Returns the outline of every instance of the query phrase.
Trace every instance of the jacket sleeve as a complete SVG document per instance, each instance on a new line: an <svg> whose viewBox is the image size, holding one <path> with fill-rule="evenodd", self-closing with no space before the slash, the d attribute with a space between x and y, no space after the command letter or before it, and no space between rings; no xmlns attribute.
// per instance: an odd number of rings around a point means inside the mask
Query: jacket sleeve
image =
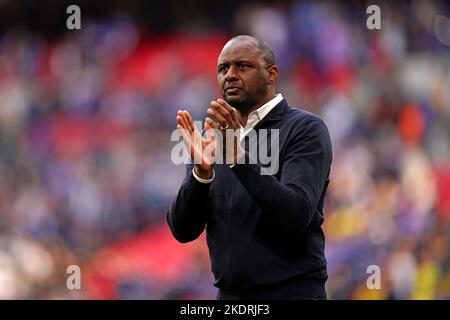
<svg viewBox="0 0 450 320"><path fill-rule="evenodd" d="M254 200L264 213L272 215L272 219L288 233L297 233L305 231L308 227L314 215L327 179L329 175L332 157L331 143L327 127L320 118L314 118L306 124L302 124L296 130L295 136L288 143L284 157L280 161L280 182L273 175L261 175L261 166L249 161L250 155L246 152L245 164L237 164L231 169Z"/></svg>
<svg viewBox="0 0 450 320"><path fill-rule="evenodd" d="M207 203L209 191L211 183L207 184L204 184L196 180L192 173L193 165L186 165L186 176L182 184L176 197L170 206L168 210L166 218L171 231L175 239L183 244L197 239L203 231L206 225L207 209Z"/></svg>

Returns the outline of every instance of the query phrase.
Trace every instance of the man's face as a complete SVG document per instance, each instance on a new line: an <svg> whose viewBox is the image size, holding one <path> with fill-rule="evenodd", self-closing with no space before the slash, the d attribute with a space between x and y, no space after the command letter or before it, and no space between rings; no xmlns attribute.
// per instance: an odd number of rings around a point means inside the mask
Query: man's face
<svg viewBox="0 0 450 320"><path fill-rule="evenodd" d="M241 112L247 111L251 108L256 105L266 96L268 88L267 73L267 67L262 54L255 42L250 40L239 40L233 41L226 44L221 53L218 60L218 84L224 100Z"/></svg>

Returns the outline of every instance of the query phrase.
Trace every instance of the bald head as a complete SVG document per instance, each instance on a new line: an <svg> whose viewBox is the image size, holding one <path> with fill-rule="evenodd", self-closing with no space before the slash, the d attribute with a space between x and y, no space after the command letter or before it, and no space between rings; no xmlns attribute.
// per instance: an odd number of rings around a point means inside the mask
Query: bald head
<svg viewBox="0 0 450 320"><path fill-rule="evenodd" d="M259 38L247 35L239 35L230 39L224 47L224 49L229 45L236 44L234 43L241 42L254 43L259 50L263 56L264 61L266 62L267 66L270 66L275 65L275 57L272 49L270 45L265 41Z"/></svg>

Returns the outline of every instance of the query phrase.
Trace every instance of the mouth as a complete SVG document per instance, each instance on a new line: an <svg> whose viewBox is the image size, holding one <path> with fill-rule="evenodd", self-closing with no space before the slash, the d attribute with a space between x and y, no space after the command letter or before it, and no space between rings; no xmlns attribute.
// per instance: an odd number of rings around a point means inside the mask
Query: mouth
<svg viewBox="0 0 450 320"><path fill-rule="evenodd" d="M237 94L240 90L241 92L241 88L233 86L229 86L231 87L227 87L224 91L225 93L230 94Z"/></svg>

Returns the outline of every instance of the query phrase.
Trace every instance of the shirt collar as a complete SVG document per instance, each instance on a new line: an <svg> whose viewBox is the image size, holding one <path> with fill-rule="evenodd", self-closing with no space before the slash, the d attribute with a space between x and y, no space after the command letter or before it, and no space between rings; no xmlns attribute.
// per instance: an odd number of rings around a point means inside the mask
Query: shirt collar
<svg viewBox="0 0 450 320"><path fill-rule="evenodd" d="M243 137L257 125L275 106L283 100L283 96L280 94L275 94L277 95L262 106L256 110L252 111L249 115L247 119L247 122L245 127L240 126L240 140L242 141Z"/></svg>
<svg viewBox="0 0 450 320"><path fill-rule="evenodd" d="M256 110L252 111L249 115L248 119L256 117L258 120L258 122L262 120L277 104L283 100L283 96L280 93L275 95L275 97L270 100L262 106Z"/></svg>

